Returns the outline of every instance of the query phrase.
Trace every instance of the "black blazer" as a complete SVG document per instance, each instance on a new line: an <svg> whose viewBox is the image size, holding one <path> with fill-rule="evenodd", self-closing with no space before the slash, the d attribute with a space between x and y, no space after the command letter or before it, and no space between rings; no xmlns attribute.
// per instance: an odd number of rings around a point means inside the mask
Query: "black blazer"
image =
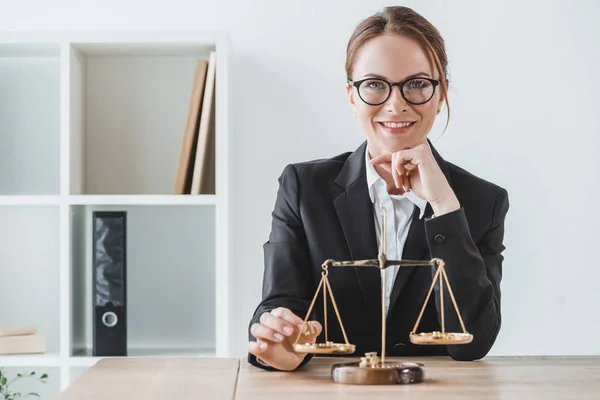
<svg viewBox="0 0 600 400"><path fill-rule="evenodd" d="M408 340L432 282L434 268L430 267L400 267L393 287L387 319L386 356L413 356L448 355L457 360L473 360L483 358L494 344L501 326L500 284L502 275L504 224L509 205L507 190L484 180L443 159L430 143L434 156L461 204L460 210L434 218L429 203L423 219L419 219L419 211L416 206L402 259L427 260L436 257L444 260L448 278L466 328L474 337L470 344L454 345L414 345ZM343 260L377 259L378 251L372 204L368 193L365 164L366 141L356 151L344 153L332 158L287 165L279 179L279 187L272 216L272 229L268 240L264 245L264 272L262 298L248 326L258 321L262 313L281 306L291 309L301 318L305 317L321 277L323 262L328 259ZM379 269L364 267L329 267L329 279L349 342L356 345L356 352L350 356L361 357L366 352L381 352L381 278ZM431 297L416 332L441 331L438 284ZM446 331L463 332L445 286L444 300ZM329 341L345 342L330 300L327 313ZM323 301L320 295L314 306L312 318L323 322ZM252 354L248 354L248 362L261 368L271 369L260 364ZM324 342L324 331L316 341ZM310 353L301 366L311 359ZM250 340L256 340L250 332Z"/></svg>

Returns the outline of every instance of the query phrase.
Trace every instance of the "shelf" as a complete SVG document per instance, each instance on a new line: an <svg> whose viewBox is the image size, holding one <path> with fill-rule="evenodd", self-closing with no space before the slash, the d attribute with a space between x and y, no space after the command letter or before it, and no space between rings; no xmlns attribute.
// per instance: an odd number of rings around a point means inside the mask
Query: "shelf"
<svg viewBox="0 0 600 400"><path fill-rule="evenodd" d="M182 346L186 348L211 348L215 346L215 212L214 207L198 206L126 205L75 205L71 207L72 238L70 245L71 251L73 339L72 349L91 348L93 339L92 326L93 314L92 289L92 211L127 211L126 253L127 319L128 348L170 348Z"/></svg>
<svg viewBox="0 0 600 400"><path fill-rule="evenodd" d="M0 195L17 195L58 194L60 187L59 161L60 149L60 45L0 43Z"/></svg>
<svg viewBox="0 0 600 400"><path fill-rule="evenodd" d="M205 195L72 195L66 196L64 202L60 195L0 195L0 206L46 206L59 205L63 202L72 205L217 205L217 195Z"/></svg>
<svg viewBox="0 0 600 400"><path fill-rule="evenodd" d="M175 38L164 42L159 41L153 42L135 41L133 37L128 38L123 41L112 41L94 42L85 38L78 38L72 42L74 49L89 57L152 57L190 57L207 56L209 52L215 50L215 45L209 39L205 43L199 42L179 41Z"/></svg>
<svg viewBox="0 0 600 400"><path fill-rule="evenodd" d="M42 354L27 354L19 355L21 354L9 355L0 355L0 367L35 367L39 366L48 367L59 367L61 364L60 354L56 353L46 353Z"/></svg>
<svg viewBox="0 0 600 400"><path fill-rule="evenodd" d="M231 142L231 110L230 40L224 31L191 31L33 32L0 32L0 305L0 327L34 325L47 341L46 354L0 355L0 364L19 372L32 369L52 371L49 389L63 388L100 358L92 356L92 299L91 216L94 210L128 211L127 315L129 356L153 357L172 356L227 356L231 355L230 240ZM214 180L218 193L195 195L173 195L198 58L208 60L214 50L217 59L214 107Z"/></svg>
<svg viewBox="0 0 600 400"><path fill-rule="evenodd" d="M36 326L38 334L46 336L47 353L59 353L60 342L59 331L60 324L59 303L60 296L59 273L59 206L12 206L10 207L0 207L0 266L0 305L0 323L1 327L20 326Z"/></svg>
<svg viewBox="0 0 600 400"><path fill-rule="evenodd" d="M74 195L69 197L69 203L73 205L215 205L217 200L216 195Z"/></svg>
<svg viewBox="0 0 600 400"><path fill-rule="evenodd" d="M70 136L70 194L172 194L193 85L197 59L208 59L211 50L215 50L215 45L204 45L152 43L80 43L74 42L71 49L70 74L71 78L69 93L73 107L70 114L71 129Z"/></svg>
<svg viewBox="0 0 600 400"><path fill-rule="evenodd" d="M61 201L60 196L56 195L0 195L0 206L12 206L35 205L47 206L50 205L59 205Z"/></svg>

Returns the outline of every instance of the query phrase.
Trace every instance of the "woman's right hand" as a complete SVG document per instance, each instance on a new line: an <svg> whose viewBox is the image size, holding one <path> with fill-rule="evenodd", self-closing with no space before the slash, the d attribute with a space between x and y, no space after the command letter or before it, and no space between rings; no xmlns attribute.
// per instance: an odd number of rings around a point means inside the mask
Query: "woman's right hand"
<svg viewBox="0 0 600 400"><path fill-rule="evenodd" d="M306 325L303 330L303 320L287 308L279 307L270 312L266 312L261 315L259 323L255 323L251 326L250 331L257 341L249 341L249 352L261 360L273 367L280 370L289 371L296 369L301 363L307 354L295 352L293 345L299 332L303 332L298 339L298 343L314 343L322 329L321 324L316 321L311 321L313 329L312 334L305 334L306 330Z"/></svg>

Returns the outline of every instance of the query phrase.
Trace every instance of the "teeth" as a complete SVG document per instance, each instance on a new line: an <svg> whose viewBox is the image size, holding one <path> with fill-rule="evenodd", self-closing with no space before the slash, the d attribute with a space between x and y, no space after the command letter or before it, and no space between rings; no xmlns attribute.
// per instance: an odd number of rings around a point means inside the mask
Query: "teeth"
<svg viewBox="0 0 600 400"><path fill-rule="evenodd" d="M385 126L391 128L402 128L410 126L412 124L411 122L401 123L386 123L388 122L382 124Z"/></svg>

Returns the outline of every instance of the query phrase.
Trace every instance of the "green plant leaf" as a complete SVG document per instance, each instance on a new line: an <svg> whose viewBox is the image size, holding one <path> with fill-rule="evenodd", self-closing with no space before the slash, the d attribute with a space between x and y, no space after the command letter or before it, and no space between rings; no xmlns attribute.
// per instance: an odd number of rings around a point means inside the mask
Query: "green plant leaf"
<svg viewBox="0 0 600 400"><path fill-rule="evenodd" d="M41 379L45 379L49 377L48 376L45 372L41 377Z"/></svg>
<svg viewBox="0 0 600 400"><path fill-rule="evenodd" d="M1 380L0 378L0 382L2 385L6 385L7 384L7 380L6 376L2 376Z"/></svg>

